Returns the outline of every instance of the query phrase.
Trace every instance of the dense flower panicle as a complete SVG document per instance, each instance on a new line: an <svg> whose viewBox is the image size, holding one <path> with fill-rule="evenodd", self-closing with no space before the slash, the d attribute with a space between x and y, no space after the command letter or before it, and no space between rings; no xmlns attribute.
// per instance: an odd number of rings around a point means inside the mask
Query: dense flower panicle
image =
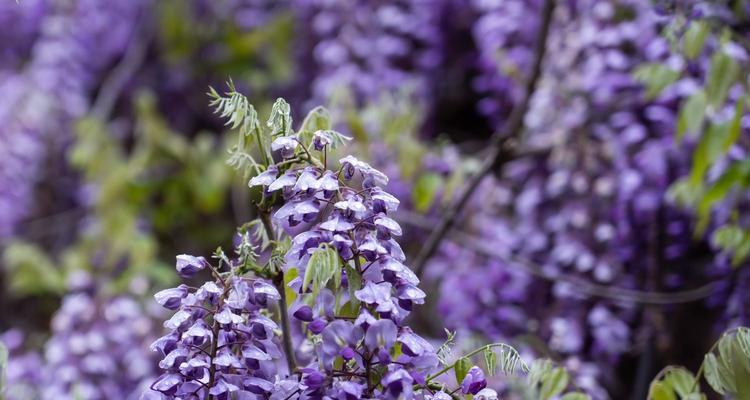
<svg viewBox="0 0 750 400"><path fill-rule="evenodd" d="M127 297L117 297L103 301L85 291L70 293L64 298L60 309L54 316L52 322L52 335L45 346L43 375L39 398L44 399L69 399L80 398L93 400L100 399L137 399L145 382L153 377L155 362L145 349L151 339L152 327L151 319L136 301Z"/></svg>
<svg viewBox="0 0 750 400"><path fill-rule="evenodd" d="M274 331L279 327L265 314L269 303L279 299L279 293L273 285L261 279L250 279L234 276L207 282L197 289L192 289L185 285L160 291L155 296L156 301L166 308L177 312L163 324L170 332L150 344L151 350L158 353L161 358L159 366L164 372L151 386L151 391L144 393L144 399L172 398L177 399L206 399L210 396L219 399L235 398L267 398L273 391L277 371L275 361L283 357L276 343ZM177 268L184 276L185 266L194 265L207 266L207 261L201 257L182 255L177 257Z"/></svg>
<svg viewBox="0 0 750 400"><path fill-rule="evenodd" d="M414 304L424 304L425 293L417 287L419 280L404 264L405 256L394 238L401 235L401 227L387 215L397 209L399 201L379 187L387 182L387 177L368 164L349 156L340 160L342 182L335 181L335 174L316 167L290 169L271 182L263 173L250 184L263 184L269 196L280 190L286 202L274 215L277 224L282 226L321 221L295 236L286 257L286 270L297 269L300 275L289 285L299 292L299 300L293 307L292 316L307 326L318 360L304 368L300 388L301 396L330 396L334 398L358 398L363 395L386 399L412 396L412 386L416 383L423 383L427 372L438 363L431 344L402 324ZM336 272L347 289L338 295L325 287L315 294L305 280L315 254L328 248L334 249L341 260L350 267ZM384 375L381 389L370 388L365 380L358 377L377 367ZM348 317L339 317L343 304L362 304L358 313ZM361 189L355 189L343 184L347 181L360 182ZM394 353L398 344L402 354L397 357Z"/></svg>
<svg viewBox="0 0 750 400"><path fill-rule="evenodd" d="M681 265L700 244L690 243L690 219L668 202L665 195L671 183L686 173L691 159L674 145L675 101L685 94L679 90L648 102L639 83L631 76L641 61L677 62L668 56L669 43L660 35L661 21L647 0L623 3L579 1L559 4L549 40L543 73L526 118L527 135L526 146L542 153L509 163L502 180L482 187L477 195L477 211L465 217L464 229L489 242L497 253L517 254L541 267L548 276L567 275L594 282L629 288L642 287L648 276L653 276L653 265ZM587 298L565 281L549 283L532 278L511 263L501 263L478 256L476 262L461 263L466 271L452 269L443 282L442 309L446 312L449 328L467 329L502 340L529 329L544 336L551 349L569 357L581 355L600 364L602 371L612 371L611 364L634 347L642 318L634 307ZM473 258L469 252L447 243L433 264L440 271L439 264L456 265L449 260ZM673 273L657 273L656 287L671 288L685 283ZM481 28L503 32L524 27L484 21ZM538 321L532 317L552 307L559 311ZM533 21L539 12L520 8L516 11L528 13L522 21ZM520 52L520 64L529 55L528 48ZM503 7L515 7L512 2L501 2ZM539 291L548 292L551 297L538 296Z"/></svg>
<svg viewBox="0 0 750 400"><path fill-rule="evenodd" d="M417 287L419 280L403 263L406 257L396 239L404 233L398 223L387 215L397 209L400 201L381 188L388 183L388 177L367 163L350 156L340 159L337 173L327 169L324 161L312 157L311 151L327 151L341 135L335 132L292 133L288 104L280 99L275 104L268 123L272 139L267 150L258 144L265 157L274 160L270 165L254 164L256 175L247 182L250 187L262 186L263 197L256 205L261 217L245 226L263 226L256 244L247 231L236 238L239 258L232 262L221 252L214 255L221 260L217 270L201 257L178 255L176 268L181 276L190 277L209 267L216 279L196 289L183 285L158 292L154 299L165 308L177 311L164 325L171 332L154 342L152 349L163 356L160 366L166 372L153 383L144 398L266 398L413 399L415 385L425 384L429 372L439 363L433 346L403 323L415 304L423 304L426 294ZM265 315L264 308L279 299L281 328ZM275 331L282 330L285 355L276 344ZM256 252L270 254L264 267L257 264ZM287 310L286 292L291 288L296 299ZM245 277L249 271L271 278L273 285L261 278ZM288 372L275 368L282 357L287 360ZM285 274L296 274L284 289ZM287 321L290 315L297 322L293 328ZM304 365L297 368L295 358L303 359ZM374 373L383 378L380 383L373 380ZM227 272L219 272L223 264L231 269ZM220 108L227 103L219 97Z"/></svg>
<svg viewBox="0 0 750 400"><path fill-rule="evenodd" d="M438 29L438 19L444 6L444 0L412 1L400 1L381 3L362 1L333 1L297 1L294 10L301 22L299 26L307 37L306 48L300 52L305 61L305 67L314 66L313 70L301 72L312 76L311 90L313 101L326 103L337 90L347 87L358 101L371 101L384 93L406 89L426 101L429 90L427 78L441 61L440 36Z"/></svg>
<svg viewBox="0 0 750 400"><path fill-rule="evenodd" d="M471 84L473 90L483 97L477 105L479 112L486 117L496 126L501 123L514 103L520 101L522 81L531 67L533 55L532 45L538 31L539 17L542 1L536 0L531 1L517 0L495 1L474 0L469 3L476 14L472 31L475 45L477 49L477 66L479 73Z"/></svg>
<svg viewBox="0 0 750 400"><path fill-rule="evenodd" d="M36 351L24 349L24 332L18 329L12 329L0 334L0 342L7 348L9 356L4 370L5 378L5 386L3 389L4 398L8 400L22 400L34 398L40 398L38 390L43 387L44 377L44 361L41 355Z"/></svg>
<svg viewBox="0 0 750 400"><path fill-rule="evenodd" d="M73 121L88 111L91 93L106 67L124 52L137 23L140 11L147 0L137 0L113 3L100 0L84 0L73 2L50 2L30 1L21 5L12 2L1 7L21 8L25 16L31 17L33 13L25 14L26 10L45 13L45 17L38 27L32 27L30 35L36 38L30 48L28 59L21 70L0 71L3 98L0 102L0 144L0 237L13 234L16 225L26 214L33 203L30 198L35 184L40 180L40 170L48 150L56 157L60 150L70 141ZM21 34L24 30L16 31L4 24L3 31ZM7 44L17 43L10 37Z"/></svg>

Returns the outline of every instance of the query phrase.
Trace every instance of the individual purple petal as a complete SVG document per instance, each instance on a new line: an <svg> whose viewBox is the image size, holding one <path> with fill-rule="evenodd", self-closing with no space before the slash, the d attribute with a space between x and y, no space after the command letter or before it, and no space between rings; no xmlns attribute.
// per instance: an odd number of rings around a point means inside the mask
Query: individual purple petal
<svg viewBox="0 0 750 400"><path fill-rule="evenodd" d="M189 278L195 275L199 271L204 269L208 264L206 260L202 257L197 257L185 254L176 256L176 268L179 275L184 278Z"/></svg>
<svg viewBox="0 0 750 400"><path fill-rule="evenodd" d="M282 158L287 159L294 157L295 151L299 143L295 137L289 136L283 136L276 138L272 143L270 148L274 151L279 151Z"/></svg>
<svg viewBox="0 0 750 400"><path fill-rule="evenodd" d="M335 203L335 208L346 211L351 211L352 213L359 214L363 213L367 210L363 203L357 199L349 199L341 201Z"/></svg>
<svg viewBox="0 0 750 400"><path fill-rule="evenodd" d="M305 192L314 191L318 189L318 178L317 171L310 167L306 167L303 171L299 176L293 188L294 192Z"/></svg>
<svg viewBox="0 0 750 400"><path fill-rule="evenodd" d="M314 147L317 151L321 151L327 146L331 144L333 140L331 133L327 131L319 130L313 134L313 138L312 142Z"/></svg>
<svg viewBox="0 0 750 400"><path fill-rule="evenodd" d="M330 171L326 171L318 180L316 184L319 190L322 190L325 198L330 198L339 188L339 183L337 178L335 174Z"/></svg>
<svg viewBox="0 0 750 400"><path fill-rule="evenodd" d="M194 324L183 334L182 339L188 341L190 344L199 346L210 341L213 337L213 333L203 320L199 320Z"/></svg>
<svg viewBox="0 0 750 400"><path fill-rule="evenodd" d="M412 393L413 379L406 370L398 366L389 365L389 371L383 378L382 382L384 389L388 396L388 398L396 399L403 398L412 398Z"/></svg>
<svg viewBox="0 0 750 400"><path fill-rule="evenodd" d="M373 188L371 196L373 203L373 208L376 213L388 213L386 212L396 211L400 203L400 201L395 197L379 188Z"/></svg>
<svg viewBox="0 0 750 400"><path fill-rule="evenodd" d="M405 328L405 330L399 335L398 340L402 345L402 351L406 354L413 357L420 356L427 352L434 353L434 347L428 342L420 336L412 332L410 328Z"/></svg>
<svg viewBox="0 0 750 400"><path fill-rule="evenodd" d="M164 326L165 327L172 330L180 330L185 328L190 325L192 321L192 317L190 313L184 310L180 310L172 316L169 320L165 321Z"/></svg>
<svg viewBox="0 0 750 400"><path fill-rule="evenodd" d="M168 395L176 393L178 386L183 383L183 378L178 374L168 374L161 375L157 380L151 387L153 389Z"/></svg>
<svg viewBox="0 0 750 400"><path fill-rule="evenodd" d="M385 240L390 239L391 235L398 236L402 236L402 230L399 224L394 220L386 216L382 215L375 218L375 224L377 228L378 238Z"/></svg>
<svg viewBox="0 0 750 400"><path fill-rule="evenodd" d="M313 319L313 314L312 310L309 306L305 305L302 305L299 307L294 311L293 312L293 316L298 319L305 322L311 322Z"/></svg>
<svg viewBox="0 0 750 400"><path fill-rule="evenodd" d="M288 171L282 175L274 181L269 185L267 191L272 192L281 189L287 189L292 187L296 184L297 180L296 174L292 171Z"/></svg>
<svg viewBox="0 0 750 400"><path fill-rule="evenodd" d="M327 325L327 321L323 318L319 318L314 320L307 325L308 330L314 334L319 334L324 330Z"/></svg>
<svg viewBox="0 0 750 400"><path fill-rule="evenodd" d="M391 301L391 289L392 287L390 283L385 282L377 284L370 281L368 281L365 286L365 287L355 292L355 297L359 300L369 305L377 305Z"/></svg>
<svg viewBox="0 0 750 400"><path fill-rule="evenodd" d="M166 370L170 370L175 368L185 361L186 361L189 355L189 350L182 348L178 348L166 355L159 363L159 367Z"/></svg>
<svg viewBox="0 0 750 400"><path fill-rule="evenodd" d="M250 179L248 185L249 187L260 186L268 186L272 184L276 179L278 175L278 168L274 165L270 165L267 170Z"/></svg>
<svg viewBox="0 0 750 400"><path fill-rule="evenodd" d="M195 294L197 299L201 301L207 301L213 304L218 303L218 297L220 297L223 291L215 282L209 281L204 284L197 290Z"/></svg>
<svg viewBox="0 0 750 400"><path fill-rule="evenodd" d="M232 352L230 348L227 347L220 349L213 360L213 364L214 364L220 367L227 368L231 367L236 368L241 368L242 366L239 360Z"/></svg>
<svg viewBox="0 0 750 400"><path fill-rule="evenodd" d="M383 349L387 351L392 347L396 340L398 331L396 325L389 319L381 319L369 326L365 335L365 345L372 351L379 349Z"/></svg>
<svg viewBox="0 0 750 400"><path fill-rule="evenodd" d="M468 372L464 378L461 384L462 393L467 394L477 394L481 390L486 387L487 383L485 376L482 370L478 366L473 366Z"/></svg>
<svg viewBox="0 0 750 400"><path fill-rule="evenodd" d="M418 285L419 280L415 274L407 267L400 262L390 257L383 257L380 262L382 268L384 280L396 284L400 280L413 285Z"/></svg>
<svg viewBox="0 0 750 400"><path fill-rule="evenodd" d="M182 298L183 298L188 294L187 286L181 285L176 288L171 288L160 291L155 294L154 297L159 304L164 307L171 310L176 310L180 306Z"/></svg>
<svg viewBox="0 0 750 400"><path fill-rule="evenodd" d="M233 313L229 307L223 307L221 311L214 316L215 321L223 325L235 324L242 323L244 320L241 315L236 315L238 314Z"/></svg>
<svg viewBox="0 0 750 400"><path fill-rule="evenodd" d="M354 224L338 216L333 216L323 223L319 225L321 229L333 232L345 232L350 230L354 228Z"/></svg>

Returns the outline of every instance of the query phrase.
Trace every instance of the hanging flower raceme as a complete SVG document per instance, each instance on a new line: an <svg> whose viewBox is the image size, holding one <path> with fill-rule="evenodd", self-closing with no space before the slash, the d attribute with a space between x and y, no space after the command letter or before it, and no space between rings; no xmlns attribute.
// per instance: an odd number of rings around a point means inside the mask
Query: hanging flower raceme
<svg viewBox="0 0 750 400"><path fill-rule="evenodd" d="M326 168L328 152L347 138L331 130L326 111L318 107L309 114L299 132L292 132L288 104L278 99L269 118L270 137L264 136L254 109L243 96L233 91L226 98L212 92L217 107L233 127L240 127L240 141L229 162L254 174L248 185L264 189L255 205L260 218L242 226L236 259L230 260L220 249L214 256L220 263L215 267L203 257L179 255L176 267L179 274L187 279L210 270L214 279L197 288L182 285L156 293L156 302L176 313L163 325L170 331L150 347L163 357L159 365L164 371L143 398L216 399L241 398L329 398L344 399L377 398L388 399L413 398L425 388L427 375L439 362L432 345L403 323L414 305L424 303L425 293L417 287L419 280L404 263L406 257L395 238L402 234L401 226L388 215L398 207L399 201L381 188L388 183L388 177L365 162L349 156L340 160L337 172ZM264 162L259 164L246 148L246 137L253 137ZM289 316L302 326L304 337L291 335ZM272 319L267 307L279 301L279 325ZM295 353L305 353L306 365L296 366ZM287 360L288 369L278 368L280 360ZM288 309L286 297L292 295L292 304Z"/></svg>
<svg viewBox="0 0 750 400"><path fill-rule="evenodd" d="M275 360L280 359L281 353L276 343L274 330L279 326L265 314L268 304L279 299L280 295L272 284L262 279L246 278L232 274L216 274L216 280L207 282L197 289L191 289L185 285L163 290L155 294L156 301L167 309L176 310L175 314L163 324L170 331L151 345L151 349L162 356L159 366L164 372L151 386L152 391L145 398L166 398L192 399L209 397L226 398L231 394L248 396L267 395L273 390L276 373ZM204 258L182 255L177 257L177 268L183 276L189 276L210 265Z"/></svg>

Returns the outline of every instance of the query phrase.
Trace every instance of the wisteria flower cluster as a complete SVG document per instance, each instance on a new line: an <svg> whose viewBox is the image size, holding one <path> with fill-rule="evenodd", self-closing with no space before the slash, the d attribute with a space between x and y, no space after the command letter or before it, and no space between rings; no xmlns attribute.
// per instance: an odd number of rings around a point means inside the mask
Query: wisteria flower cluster
<svg viewBox="0 0 750 400"><path fill-rule="evenodd" d="M164 371L143 397L152 398L265 398L408 399L417 396L430 398L437 385L429 383L439 362L435 347L409 327L405 320L415 305L423 304L426 296L418 286L419 280L405 264L405 255L395 238L403 234L400 225L389 216L399 206L399 200L381 188L388 183L388 177L365 162L350 156L340 159L337 171L327 169L327 153L348 138L330 129L327 113L322 107L312 111L297 134L292 131L289 105L280 98L275 104L267 126L271 129L270 139L263 133L253 106L233 89L224 98L212 90L213 104L239 131L240 139L230 161L255 173L248 183L251 188L259 187L263 190L255 204L259 218L245 225L237 250L238 257L231 261L220 249L215 255L220 264L215 267L203 257L177 256L177 272L187 279L204 270L210 270L214 279L195 289L184 284L155 294L158 303L176 312L164 325L170 331L151 346L163 357L159 365ZM477 367L468 372L459 389L468 394L477 394L487 385L483 373ZM255 140L263 163L258 163L247 149L247 137ZM290 317L303 328L304 334L292 337ZM271 318L270 307L278 301L280 326ZM294 353L302 353L308 362L297 367ZM296 300L288 307L287 291ZM278 364L285 358L287 369Z"/></svg>
<svg viewBox="0 0 750 400"><path fill-rule="evenodd" d="M225 399L232 393L243 394L269 394L272 390L276 368L273 361L281 356L274 334L277 325L264 314L270 301L274 301L280 298L278 291L272 284L262 279L248 279L236 276L225 278L216 273L217 280L208 282L193 291L184 285L158 292L155 296L157 302L165 308L178 311L163 325L170 330L168 334L156 340L150 347L163 357L158 366L165 371L150 387L154 391L173 398L205 398L210 395ZM177 270L182 277L189 277L209 265L205 258L182 255L177 257Z"/></svg>

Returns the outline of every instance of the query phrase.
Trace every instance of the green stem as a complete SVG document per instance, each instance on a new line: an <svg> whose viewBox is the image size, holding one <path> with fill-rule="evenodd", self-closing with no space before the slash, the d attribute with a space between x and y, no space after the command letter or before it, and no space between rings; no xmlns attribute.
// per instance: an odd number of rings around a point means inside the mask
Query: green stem
<svg viewBox="0 0 750 400"><path fill-rule="evenodd" d="M481 352L489 349L498 347L509 350L515 354L521 362L521 366L523 371L527 371L530 369L521 358L516 349L511 346L504 343L494 343L483 346L472 351L461 358L469 358ZM426 382L428 383L432 380L441 375L454 368L456 363L459 360L457 360L452 363L436 373L427 377Z"/></svg>
<svg viewBox="0 0 750 400"><path fill-rule="evenodd" d="M260 129L257 125L255 128L255 133L258 144L258 147L261 154L263 158L264 164L266 167L269 166L269 157L263 143Z"/></svg>

